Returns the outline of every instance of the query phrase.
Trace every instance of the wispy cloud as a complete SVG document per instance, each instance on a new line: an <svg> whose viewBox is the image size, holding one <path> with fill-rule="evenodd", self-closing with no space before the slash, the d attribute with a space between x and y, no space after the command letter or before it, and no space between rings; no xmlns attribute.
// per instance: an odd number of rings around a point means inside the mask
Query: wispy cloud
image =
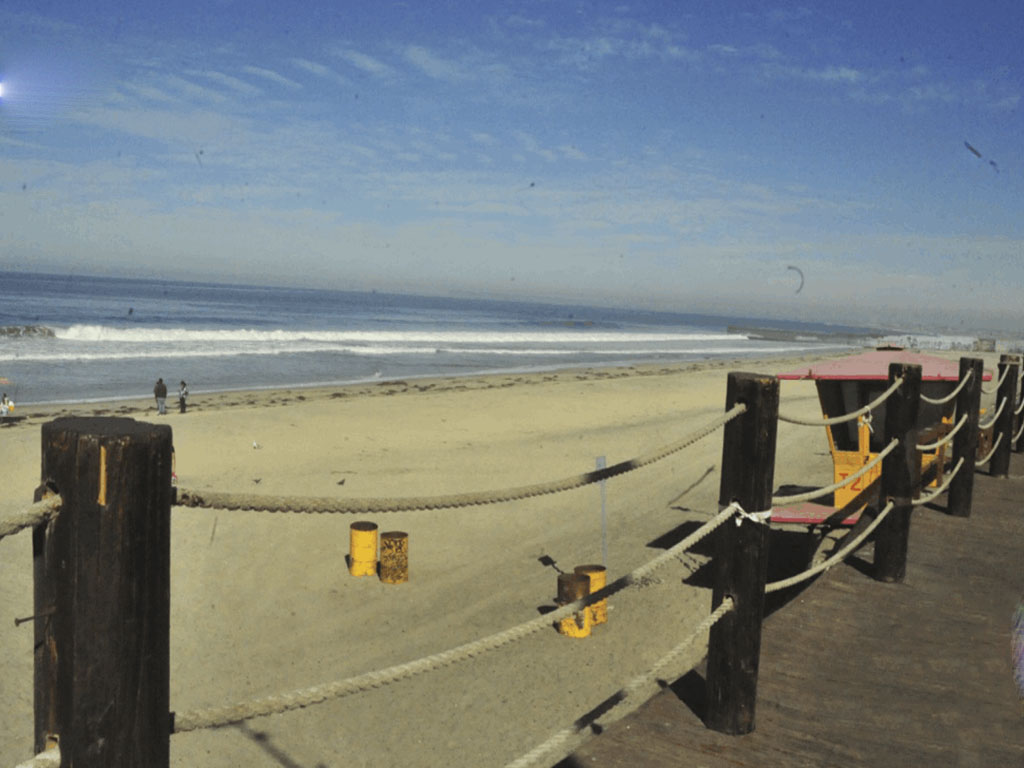
<svg viewBox="0 0 1024 768"><path fill-rule="evenodd" d="M424 47L416 45L410 45L405 48L403 55L407 61L429 77L439 80L448 81L458 81L468 79L469 74L459 63L442 57Z"/></svg>
<svg viewBox="0 0 1024 768"><path fill-rule="evenodd" d="M169 87L190 98L217 103L222 103L226 101L226 97L218 91L199 85L179 76L169 74L164 79L165 84Z"/></svg>
<svg viewBox="0 0 1024 768"><path fill-rule="evenodd" d="M570 36L554 35L547 38L539 44L542 49L556 53L563 64L584 70L591 69L607 60L622 59L629 61L658 60L669 62L695 63L702 58L701 53L688 45L683 35L660 24L644 24L628 19L606 19L594 24L593 33L587 36Z"/></svg>
<svg viewBox="0 0 1024 768"><path fill-rule="evenodd" d="M988 105L992 111L1005 112L1015 111L1020 106L1021 97L1018 93L1004 97L993 102Z"/></svg>
<svg viewBox="0 0 1024 768"><path fill-rule="evenodd" d="M153 86L134 82L125 82L120 85L121 90L130 93L147 100L165 103L171 103L178 102L179 98L168 94L164 91Z"/></svg>
<svg viewBox="0 0 1024 768"><path fill-rule="evenodd" d="M223 73L218 71L205 70L190 72L189 74L200 76L226 87L242 95L251 96L257 95L261 93L260 89L245 81Z"/></svg>
<svg viewBox="0 0 1024 768"><path fill-rule="evenodd" d="M299 69L322 78L330 80L342 84L348 84L348 80L338 73L325 65L302 58L291 58L289 62Z"/></svg>
<svg viewBox="0 0 1024 768"><path fill-rule="evenodd" d="M295 81L283 76L277 72L269 69L248 65L242 67L242 71L254 76L260 77L272 83L292 89L301 89L301 85Z"/></svg>
<svg viewBox="0 0 1024 768"><path fill-rule="evenodd" d="M394 69L389 65L373 57L361 52L347 48L338 48L334 52L337 56L347 62L354 67L364 72L380 78L388 78L393 77L396 73Z"/></svg>
<svg viewBox="0 0 1024 768"><path fill-rule="evenodd" d="M532 135L524 131L516 131L515 136L524 150L549 162L555 162L558 158L558 154L552 150L541 146L538 140Z"/></svg>
<svg viewBox="0 0 1024 768"><path fill-rule="evenodd" d="M865 73L853 67L832 65L818 68L776 64L767 64L764 71L772 76L784 77L829 83L850 84L862 82L865 78Z"/></svg>
<svg viewBox="0 0 1024 768"><path fill-rule="evenodd" d="M753 45L739 46L727 44L712 44L707 46L707 51L721 56L754 59L769 61L777 60L782 58L781 52L773 45L766 43L758 43Z"/></svg>

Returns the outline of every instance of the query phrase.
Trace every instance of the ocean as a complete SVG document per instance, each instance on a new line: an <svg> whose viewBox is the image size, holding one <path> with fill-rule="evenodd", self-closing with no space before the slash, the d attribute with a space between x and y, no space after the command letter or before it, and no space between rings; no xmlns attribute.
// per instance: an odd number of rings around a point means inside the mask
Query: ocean
<svg viewBox="0 0 1024 768"><path fill-rule="evenodd" d="M571 367L690 361L771 353L800 353L848 347L850 340L832 336L836 327L770 323L755 319L508 301L81 276L0 272L0 385L17 404L68 403L151 397L156 378L163 377L173 397L180 380L187 381L192 395L218 391L332 385L420 377L549 370ZM787 328L780 341L730 329L764 327Z"/></svg>

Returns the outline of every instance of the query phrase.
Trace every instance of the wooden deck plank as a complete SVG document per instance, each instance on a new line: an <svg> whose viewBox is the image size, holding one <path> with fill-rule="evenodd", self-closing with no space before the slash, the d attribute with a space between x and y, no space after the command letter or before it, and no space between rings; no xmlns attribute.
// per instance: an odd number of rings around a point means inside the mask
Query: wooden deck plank
<svg viewBox="0 0 1024 768"><path fill-rule="evenodd" d="M907 575L903 584L883 584L864 573L871 560L870 546L811 585L768 618L763 635L755 732L744 736L726 736L706 729L701 721L703 682L700 669L690 673L559 763L559 768L649 768L686 765L695 768L730 768L752 766L872 766L940 765L959 766L1024 766L1024 710L1013 682L1010 652L1012 614L1024 594L1024 457L1014 454L1009 479L977 476L972 517L948 517L939 505L914 511Z"/></svg>

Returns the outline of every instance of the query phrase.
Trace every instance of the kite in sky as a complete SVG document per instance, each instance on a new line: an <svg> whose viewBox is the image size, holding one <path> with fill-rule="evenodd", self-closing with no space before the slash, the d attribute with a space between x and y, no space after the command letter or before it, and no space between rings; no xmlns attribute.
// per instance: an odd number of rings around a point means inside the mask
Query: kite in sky
<svg viewBox="0 0 1024 768"><path fill-rule="evenodd" d="M799 275L800 283L795 292L795 293L799 293L802 289L805 281L804 276L802 272L799 268L795 266L789 265L786 269L795 271Z"/></svg>

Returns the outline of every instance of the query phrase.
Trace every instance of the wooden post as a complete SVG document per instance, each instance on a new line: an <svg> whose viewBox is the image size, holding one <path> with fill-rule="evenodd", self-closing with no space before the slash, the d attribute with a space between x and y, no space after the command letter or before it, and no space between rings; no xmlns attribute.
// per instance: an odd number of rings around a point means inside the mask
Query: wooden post
<svg viewBox="0 0 1024 768"><path fill-rule="evenodd" d="M42 426L42 485L58 492L63 502L60 513L34 535L35 613L48 615L36 624L35 687L35 749L44 750L48 733L59 735L62 765L84 768L111 766L166 768L169 763L169 682L171 427L144 424L127 418L61 418Z"/></svg>
<svg viewBox="0 0 1024 768"><path fill-rule="evenodd" d="M918 433L917 422L921 385L921 366L892 362L889 367L889 385L902 376L904 384L885 402L885 446L895 438L900 440L899 446L883 459L881 481L881 503L895 502L895 506L876 530L874 562L875 579L887 582L902 582L905 576L912 502L919 480L920 463L916 446Z"/></svg>
<svg viewBox="0 0 1024 768"><path fill-rule="evenodd" d="M1017 401L1015 411L1020 407L1021 402L1024 402L1024 384L1022 384L1021 374L1024 372L1024 356L1016 356L1021 367L1018 370L1016 390L1017 394ZM1015 414L1013 421L1013 435L1017 435L1021 430L1021 425L1024 424L1024 414L1019 415ZM1012 450L1017 453L1024 452L1024 435L1021 438L1014 441Z"/></svg>
<svg viewBox="0 0 1024 768"><path fill-rule="evenodd" d="M997 391L996 408L1005 400L1003 409L995 423L993 431L993 446L1001 434L1002 438L989 463L989 472L991 476L1007 477L1009 473L1014 417L1013 412L1016 406L1016 395L1019 364L1015 356L1003 354L998 367L999 375L1003 380Z"/></svg>
<svg viewBox="0 0 1024 768"><path fill-rule="evenodd" d="M971 512L975 467L977 456L979 415L983 368L983 360L976 358L961 357L960 362L960 381L964 379L968 371L972 372L971 379L966 383L957 396L956 403L956 419L958 423L963 414L967 414L967 421L954 437L952 460L954 469L962 457L964 463L957 475L951 482L948 493L947 510L950 515L968 517Z"/></svg>
<svg viewBox="0 0 1024 768"><path fill-rule="evenodd" d="M734 608L723 616L710 630L707 667L707 702L706 723L709 728L728 734L742 734L754 731L756 693L767 565L769 525L743 520L738 526L731 520L716 529L717 551L714 560L714 583L712 609L716 609L727 595L734 601ZM747 513L766 511L771 509L779 395L778 381L775 377L743 373L730 373L728 378L726 410L742 401L748 410L725 426L719 504L723 507L737 501Z"/></svg>

